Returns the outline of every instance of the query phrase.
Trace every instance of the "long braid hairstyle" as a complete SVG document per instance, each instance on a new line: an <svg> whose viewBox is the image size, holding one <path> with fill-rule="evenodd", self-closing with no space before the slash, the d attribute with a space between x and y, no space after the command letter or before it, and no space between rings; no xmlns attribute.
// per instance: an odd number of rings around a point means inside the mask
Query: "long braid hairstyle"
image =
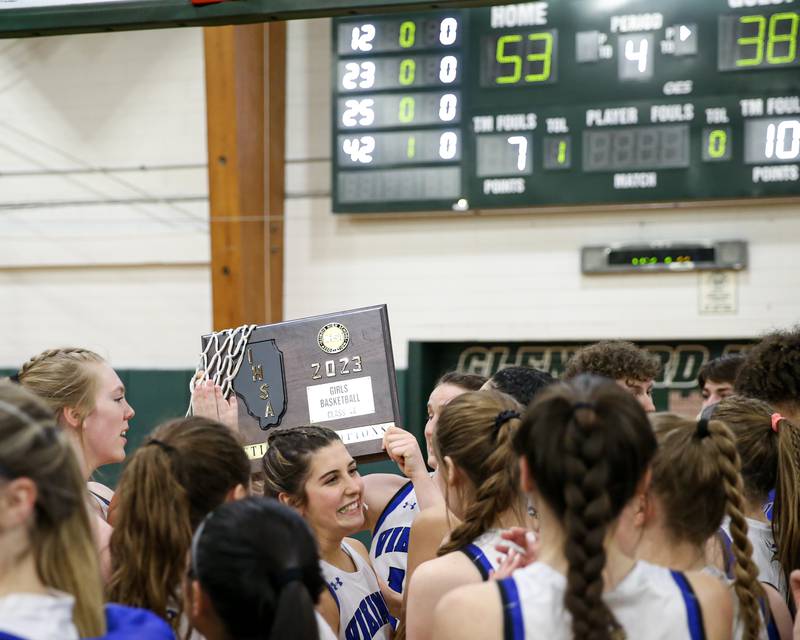
<svg viewBox="0 0 800 640"><path fill-rule="evenodd" d="M772 523L773 536L777 549L777 559L782 568L787 586L790 572L800 567L800 487L797 482L800 477L800 428L775 412L773 408L764 401L740 396L731 396L718 404L714 417L725 422L733 433L741 460L745 494L750 501L760 504L766 502L769 491L775 488Z"/></svg>
<svg viewBox="0 0 800 640"><path fill-rule="evenodd" d="M66 406L76 409L82 419L92 411L98 383L98 377L92 365L102 364L105 360L96 353L87 349L72 347L45 350L29 359L21 368L17 376L20 383L38 395L49 407L58 420Z"/></svg>
<svg viewBox="0 0 800 640"><path fill-rule="evenodd" d="M665 519L674 539L688 542L702 550L706 541L713 536L720 526L724 515L729 517L734 561L734 590L739 603L739 618L746 638L757 639L762 625L759 601L765 602L765 593L758 579L758 569L752 559L752 546L747 536L746 509L743 483L740 472L741 464L734 436L728 427L720 420L694 422L672 414L658 414L651 418L660 445L654 460L651 488L665 510Z"/></svg>
<svg viewBox="0 0 800 640"><path fill-rule="evenodd" d="M288 429L273 429L267 439L267 450L262 459L262 468L264 475L264 495L278 499L282 492L291 498L293 504L299 506L306 503L305 487L314 453L330 445L341 441L336 432L326 427L311 425L306 425Z"/></svg>
<svg viewBox="0 0 800 640"><path fill-rule="evenodd" d="M437 458L443 462L447 456L468 477L474 497L465 510L462 522L452 532L448 540L438 550L439 556L458 550L491 528L497 515L513 507L517 509L521 522L525 511L522 495L518 488L515 459L511 444L512 436L519 426L521 406L511 397L500 392L487 390L465 393L455 398L445 407L440 415L434 441Z"/></svg>
<svg viewBox="0 0 800 640"><path fill-rule="evenodd" d="M606 561L605 540L611 526L636 492L656 449L656 441L644 410L634 397L609 379L580 374L568 383L556 384L542 391L533 402L513 440L515 451L525 459L542 499L561 522L565 532L564 552L568 565L564 606L571 615L573 637L577 640L605 640L625 637L624 631L602 597L604 586L603 572Z"/></svg>

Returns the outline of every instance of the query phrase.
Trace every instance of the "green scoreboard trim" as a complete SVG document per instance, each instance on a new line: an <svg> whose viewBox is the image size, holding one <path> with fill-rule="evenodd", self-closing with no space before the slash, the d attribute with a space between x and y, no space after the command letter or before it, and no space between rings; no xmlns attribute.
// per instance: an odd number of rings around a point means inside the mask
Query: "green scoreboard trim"
<svg viewBox="0 0 800 640"><path fill-rule="evenodd" d="M336 18L333 22L332 176L333 210L337 213L368 213L491 210L514 211L533 207L628 206L701 201L714 203L753 198L796 199L800 194L800 10L792 3L746 8L742 0L627 0L613 4L597 0L571 0L361 18ZM434 36L446 19L458 21L458 38L446 45ZM457 60L457 73L443 72L436 82L436 61ZM386 69L398 78L381 77Z"/></svg>
<svg viewBox="0 0 800 640"><path fill-rule="evenodd" d="M75 2L52 0L7 0L0 4L0 38L12 38L99 32L251 23L342 15L416 10L434 7L460 7L490 4L492 0L389 0L341 0L334 3L329 0L232 0L199 2L194 6L190 0L86 0Z"/></svg>

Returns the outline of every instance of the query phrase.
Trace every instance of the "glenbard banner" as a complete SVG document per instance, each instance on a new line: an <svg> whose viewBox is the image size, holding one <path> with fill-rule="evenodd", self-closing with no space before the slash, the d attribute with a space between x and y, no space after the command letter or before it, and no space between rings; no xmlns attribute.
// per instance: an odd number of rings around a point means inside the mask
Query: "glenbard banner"
<svg viewBox="0 0 800 640"><path fill-rule="evenodd" d="M409 349L407 414L409 427L415 429L424 427L427 398L436 380L445 372L455 370L489 376L500 369L510 366L529 366L548 371L555 377L560 377L569 359L577 349L590 342L532 342L411 342ZM674 411L693 416L700 407L700 396L697 387L697 375L701 367L711 359L724 354L744 351L751 345L751 341L739 339L724 340L640 341L636 343L659 356L663 366L661 373L655 382L654 399L657 409Z"/></svg>

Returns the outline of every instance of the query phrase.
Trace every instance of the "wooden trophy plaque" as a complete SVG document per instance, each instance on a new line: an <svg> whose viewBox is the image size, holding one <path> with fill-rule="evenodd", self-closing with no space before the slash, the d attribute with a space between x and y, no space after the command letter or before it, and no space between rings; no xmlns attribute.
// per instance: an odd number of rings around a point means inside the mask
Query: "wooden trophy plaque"
<svg viewBox="0 0 800 640"><path fill-rule="evenodd" d="M265 452L268 433L272 429L290 429L297 426L315 424L335 430L354 457L361 460L382 455L382 437L388 426L400 424L394 364L386 304L370 307L254 327L245 344L239 368L232 380L232 390L238 397L240 431L245 440L245 449L255 469L260 469L260 461ZM226 365L218 361L206 374L213 379L216 372L213 368ZM214 334L201 337L204 352Z"/></svg>

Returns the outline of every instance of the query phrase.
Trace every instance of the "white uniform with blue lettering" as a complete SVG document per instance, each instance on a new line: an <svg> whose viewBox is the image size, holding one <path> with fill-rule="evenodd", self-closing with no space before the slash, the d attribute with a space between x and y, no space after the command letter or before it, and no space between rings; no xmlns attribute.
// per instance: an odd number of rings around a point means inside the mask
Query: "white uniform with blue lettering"
<svg viewBox="0 0 800 640"><path fill-rule="evenodd" d="M354 563L357 571L351 572L344 571L320 559L322 572L339 610L339 627L338 636L339 640L366 640L370 639L389 640L391 633L388 609L381 593L376 576L368 562L346 542L342 542L342 548Z"/></svg>
<svg viewBox="0 0 800 640"><path fill-rule="evenodd" d="M489 529L470 543L459 550L466 554L480 573L483 580L485 581L489 579L491 572L495 571L503 561L504 556L496 550L496 545L501 542L505 545L518 548L514 544L501 538L502 529Z"/></svg>
<svg viewBox="0 0 800 640"><path fill-rule="evenodd" d="M412 482L409 481L399 489L384 509L374 528L370 549L370 558L375 572L391 589L402 594L407 567L409 535L412 522L419 512L416 496Z"/></svg>
<svg viewBox="0 0 800 640"><path fill-rule="evenodd" d="M692 588L682 573L639 561L624 579L611 591L604 594L603 598L625 631L627 638L639 640L701 640L705 638L700 607ZM555 640L568 640L572 638L571 619L564 607L566 577L541 561L513 572L512 577L497 582L503 603L504 640L540 639Z"/></svg>

